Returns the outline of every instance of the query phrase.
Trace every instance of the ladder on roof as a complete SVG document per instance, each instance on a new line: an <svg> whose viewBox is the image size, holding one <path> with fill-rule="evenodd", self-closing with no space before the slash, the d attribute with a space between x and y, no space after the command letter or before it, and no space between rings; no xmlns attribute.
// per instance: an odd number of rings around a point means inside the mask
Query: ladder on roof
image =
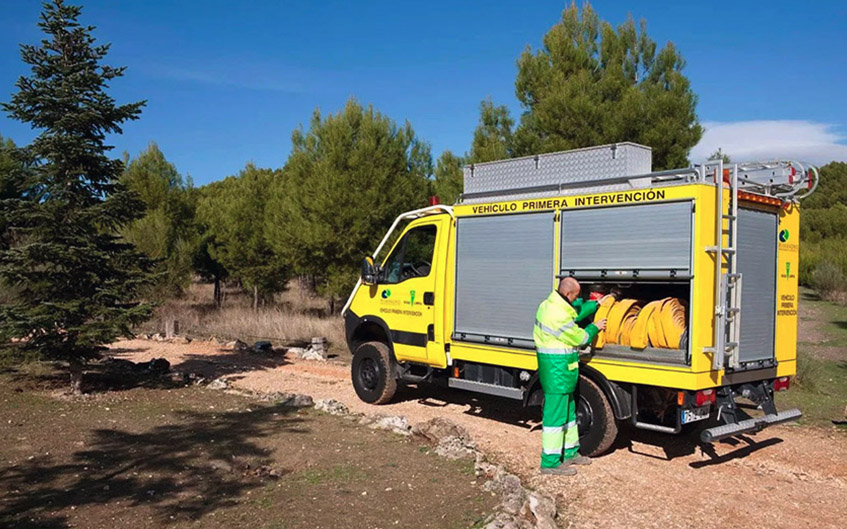
<svg viewBox="0 0 847 529"><path fill-rule="evenodd" d="M739 367L739 349L740 335L742 274L738 273L737 261L738 213L738 164L733 164L725 176L723 160L716 160L702 165L700 169L704 182L708 173L713 170L717 211L715 217L715 245L707 247L706 251L715 255L715 276L714 347L704 347L704 352L712 354L712 369L716 370ZM723 192L728 187L729 199L724 212ZM723 245L725 237L727 244Z"/></svg>

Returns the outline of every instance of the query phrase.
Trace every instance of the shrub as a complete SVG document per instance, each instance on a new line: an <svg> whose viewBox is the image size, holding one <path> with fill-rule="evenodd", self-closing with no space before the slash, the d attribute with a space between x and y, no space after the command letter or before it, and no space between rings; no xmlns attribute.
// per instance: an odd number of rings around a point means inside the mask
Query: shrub
<svg viewBox="0 0 847 529"><path fill-rule="evenodd" d="M847 291L847 278L841 268L835 264L829 261L823 261L815 268L811 278L812 286L824 300L835 301L842 299Z"/></svg>
<svg viewBox="0 0 847 529"><path fill-rule="evenodd" d="M796 374L794 380L794 384L801 389L808 391L817 391L819 388L819 382L824 372L823 364L820 360L803 352L799 352L797 358L797 365Z"/></svg>

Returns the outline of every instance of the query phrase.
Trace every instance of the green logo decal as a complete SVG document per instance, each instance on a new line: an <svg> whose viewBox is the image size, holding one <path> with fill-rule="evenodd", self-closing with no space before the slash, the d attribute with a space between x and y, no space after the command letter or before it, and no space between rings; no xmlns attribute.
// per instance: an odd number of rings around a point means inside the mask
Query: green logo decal
<svg viewBox="0 0 847 529"><path fill-rule="evenodd" d="M416 297L416 292L415 290L411 290L410 293L410 305L414 305L415 295Z"/></svg>
<svg viewBox="0 0 847 529"><path fill-rule="evenodd" d="M779 232L778 238L779 236L779 241L784 243L788 241L790 236L790 232L786 229L784 229Z"/></svg>
<svg viewBox="0 0 847 529"><path fill-rule="evenodd" d="M386 299L390 297L391 295L391 291L388 289L386 289L382 291L381 296L384 299Z"/></svg>

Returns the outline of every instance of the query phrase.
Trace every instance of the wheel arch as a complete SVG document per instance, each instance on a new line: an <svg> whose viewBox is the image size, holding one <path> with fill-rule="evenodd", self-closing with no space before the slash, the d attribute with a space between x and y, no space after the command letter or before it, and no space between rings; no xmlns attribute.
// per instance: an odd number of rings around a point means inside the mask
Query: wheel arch
<svg viewBox="0 0 847 529"><path fill-rule="evenodd" d="M581 364L579 370L580 376L584 376L599 386L610 403L616 419L621 420L625 420L631 418L631 400L628 391L623 388L614 382L610 381L599 371L589 365ZM528 384L528 389L525 394L523 402L523 406L533 406L541 404L541 397L539 376L537 370L533 375Z"/></svg>
<svg viewBox="0 0 847 529"><path fill-rule="evenodd" d="M349 309L345 315L345 334L348 348L352 355L361 344L371 341L378 341L386 344L393 356L393 343L390 330L384 320L375 316L367 316L359 317Z"/></svg>

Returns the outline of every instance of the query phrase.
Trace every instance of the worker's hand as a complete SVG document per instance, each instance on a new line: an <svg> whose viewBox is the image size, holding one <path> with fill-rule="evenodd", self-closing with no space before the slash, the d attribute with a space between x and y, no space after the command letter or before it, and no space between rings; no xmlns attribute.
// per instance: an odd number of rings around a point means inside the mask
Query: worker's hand
<svg viewBox="0 0 847 529"><path fill-rule="evenodd" d="M605 330L606 328L607 321L605 318L603 319L592 323L600 330Z"/></svg>
<svg viewBox="0 0 847 529"><path fill-rule="evenodd" d="M606 300L610 298L614 299L616 295L612 294L607 294L598 300L598 304L603 304Z"/></svg>

